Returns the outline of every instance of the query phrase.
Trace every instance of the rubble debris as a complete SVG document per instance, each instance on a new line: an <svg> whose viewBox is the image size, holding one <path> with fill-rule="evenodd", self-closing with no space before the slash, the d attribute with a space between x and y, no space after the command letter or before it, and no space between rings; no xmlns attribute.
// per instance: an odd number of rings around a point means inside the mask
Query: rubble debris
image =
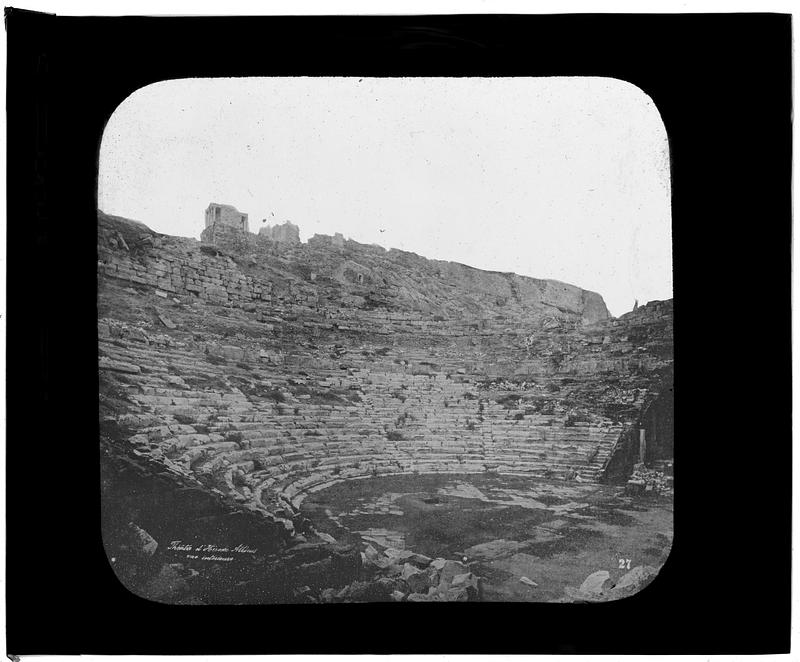
<svg viewBox="0 0 800 662"><path fill-rule="evenodd" d="M634 593L648 581L655 577L657 571L651 566L636 566L617 581L613 588L617 593L626 592Z"/></svg>
<svg viewBox="0 0 800 662"><path fill-rule="evenodd" d="M420 602L437 601L480 601L482 594L482 580L461 562L442 558L433 559L409 550L399 550L389 547L380 552L371 544L366 544L360 555L365 569L371 574L371 578L360 580L337 591L327 587L320 592L319 602L401 601Z"/></svg>
<svg viewBox="0 0 800 662"><path fill-rule="evenodd" d="M647 468L643 463L639 463L634 466L633 473L627 482L625 490L625 494L629 496L666 495L671 495L673 490L673 478L663 472Z"/></svg>
<svg viewBox="0 0 800 662"><path fill-rule="evenodd" d="M131 521L128 526L132 534L134 551L149 556L153 556L158 548L158 542L146 531Z"/></svg>
<svg viewBox="0 0 800 662"><path fill-rule="evenodd" d="M605 571L598 571L590 575L578 589L571 587L565 587L565 592L568 598L577 602L604 602L616 600L635 594L647 586L656 576L658 571L652 566L646 565L633 568L614 583L609 582L609 573Z"/></svg>
<svg viewBox="0 0 800 662"><path fill-rule="evenodd" d="M579 589L582 592L592 594L597 594L602 592L604 584L610 577L610 573L605 570L600 570L588 576L581 585Z"/></svg>
<svg viewBox="0 0 800 662"><path fill-rule="evenodd" d="M157 312L157 316L164 326L171 330L177 329L177 325L162 312Z"/></svg>

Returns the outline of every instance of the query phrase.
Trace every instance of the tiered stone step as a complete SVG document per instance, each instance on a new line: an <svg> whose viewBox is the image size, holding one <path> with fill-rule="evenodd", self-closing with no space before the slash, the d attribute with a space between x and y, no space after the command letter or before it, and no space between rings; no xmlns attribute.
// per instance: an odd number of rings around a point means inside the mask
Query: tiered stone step
<svg viewBox="0 0 800 662"><path fill-rule="evenodd" d="M290 388L298 385L297 374L285 365L214 363L194 345L153 346L145 342L128 342L123 346L101 339L100 356L114 373L116 365L135 366L139 371L122 371L129 397L142 413L151 414L164 425L142 425L131 437L132 443L160 451L181 470L198 475L219 473L217 486L224 492L263 508L277 507L285 500L301 501L305 493L343 479L389 474L443 472L469 473L490 471L537 477L560 475L570 469L580 471L584 480L597 480L623 427L616 424L565 426L563 417L525 413L525 409L508 409L477 395L472 385L448 379L443 372L423 376L392 362L383 371L321 369L300 379L316 388L359 389L361 401L347 404L319 404L310 402L311 395L292 396ZM243 381L264 386L277 400L256 392L249 395Z"/></svg>

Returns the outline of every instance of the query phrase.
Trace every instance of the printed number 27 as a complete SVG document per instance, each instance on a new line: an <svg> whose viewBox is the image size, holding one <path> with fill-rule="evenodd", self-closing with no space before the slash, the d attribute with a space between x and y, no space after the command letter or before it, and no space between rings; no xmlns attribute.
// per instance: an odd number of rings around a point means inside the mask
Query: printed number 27
<svg viewBox="0 0 800 662"><path fill-rule="evenodd" d="M619 569L630 569L631 560L629 559L621 559L623 558L619 559Z"/></svg>

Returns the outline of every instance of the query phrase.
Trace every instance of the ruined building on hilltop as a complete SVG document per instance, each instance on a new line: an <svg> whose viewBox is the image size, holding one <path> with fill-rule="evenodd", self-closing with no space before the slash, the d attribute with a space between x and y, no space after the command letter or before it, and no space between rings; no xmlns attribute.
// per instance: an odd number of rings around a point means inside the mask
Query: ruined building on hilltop
<svg viewBox="0 0 800 662"><path fill-rule="evenodd" d="M220 224L249 232L248 215L240 212L233 205L220 204L211 202L205 212L205 228L208 228L215 224Z"/></svg>
<svg viewBox="0 0 800 662"><path fill-rule="evenodd" d="M202 241L213 244L229 244L240 248L246 245L248 237L252 236L249 230L248 215L237 210L234 206L211 202L205 211L205 226L200 236Z"/></svg>
<svg viewBox="0 0 800 662"><path fill-rule="evenodd" d="M267 225L259 229L257 237L250 233L248 222L248 215L237 210L234 206L211 202L205 212L205 226L201 234L201 240L208 243L242 249L248 245L253 246L256 239L285 244L300 244L299 227L288 221L274 226Z"/></svg>
<svg viewBox="0 0 800 662"><path fill-rule="evenodd" d="M309 245L324 246L340 248L344 247L345 243L344 236L337 231L334 236L319 234L314 234L309 240Z"/></svg>
<svg viewBox="0 0 800 662"><path fill-rule="evenodd" d="M299 227L287 220L284 224L272 226L267 225L259 229L259 236L278 242L293 243L300 243L299 231Z"/></svg>

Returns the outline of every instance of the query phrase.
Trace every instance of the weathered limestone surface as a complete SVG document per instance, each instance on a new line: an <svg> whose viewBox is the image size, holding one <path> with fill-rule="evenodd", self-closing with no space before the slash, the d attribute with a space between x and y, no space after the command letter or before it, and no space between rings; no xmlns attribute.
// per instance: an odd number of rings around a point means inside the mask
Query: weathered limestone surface
<svg viewBox="0 0 800 662"><path fill-rule="evenodd" d="M136 452L158 459L168 470L228 496L291 531L303 496L339 481L372 475L419 472L494 472L546 477L578 474L581 480L598 481L619 439L659 391L672 364L672 301L652 302L616 320L610 318L600 295L570 285L425 259L414 254L321 237L307 244L287 243L212 225L203 233L213 244L155 234L144 225L100 214L98 235L99 339L102 411L128 431L128 442Z"/></svg>

